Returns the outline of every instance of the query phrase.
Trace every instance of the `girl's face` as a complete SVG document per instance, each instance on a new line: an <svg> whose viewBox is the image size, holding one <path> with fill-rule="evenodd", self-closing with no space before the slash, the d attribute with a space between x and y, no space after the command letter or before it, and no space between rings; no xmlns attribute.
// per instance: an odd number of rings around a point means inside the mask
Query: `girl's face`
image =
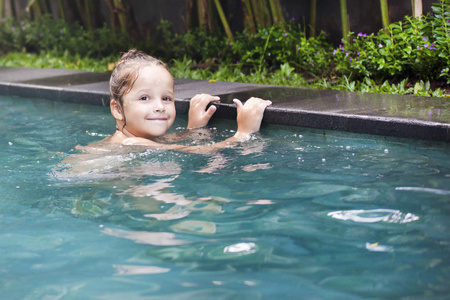
<svg viewBox="0 0 450 300"><path fill-rule="evenodd" d="M174 84L172 76L164 67L155 65L156 66L147 66L142 69L132 89L127 94L123 96L123 110L125 117L125 126L123 130L136 137L152 138L164 135L174 122L176 115L173 88Z"/></svg>

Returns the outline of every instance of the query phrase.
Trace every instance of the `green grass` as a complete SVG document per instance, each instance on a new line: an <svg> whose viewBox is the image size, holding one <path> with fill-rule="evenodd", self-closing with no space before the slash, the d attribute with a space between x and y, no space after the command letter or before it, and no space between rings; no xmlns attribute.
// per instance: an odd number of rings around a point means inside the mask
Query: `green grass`
<svg viewBox="0 0 450 300"><path fill-rule="evenodd" d="M277 70L270 72L263 68L260 72L244 73L238 64L232 65L219 65L214 72L209 69L199 69L191 70L191 66L196 63L186 58L182 60L174 60L168 64L174 77L207 80L237 82L296 87L339 90L370 93L401 94L441 97L447 96L442 89L431 90L429 82L420 81L409 87L407 78L397 84L386 81L378 83L371 79L366 78L361 81L350 81L346 76L332 80L327 80L323 79L314 81L307 80L300 74L294 72L294 68L285 63ZM93 72L107 72L112 70L110 64L119 60L119 56L115 57L111 56L98 59L76 56L72 56L66 53L62 55L58 55L50 52L43 52L37 54L14 52L6 55L0 58L0 66L15 67L44 68L69 69Z"/></svg>
<svg viewBox="0 0 450 300"><path fill-rule="evenodd" d="M37 54L14 52L15 53L10 53L0 58L0 66L13 67L43 68L67 69L80 70L92 72L108 72L108 63L116 61L120 58L118 57L107 57L100 59L86 58L88 57L73 56L66 54L62 55L54 55L49 52L44 52Z"/></svg>

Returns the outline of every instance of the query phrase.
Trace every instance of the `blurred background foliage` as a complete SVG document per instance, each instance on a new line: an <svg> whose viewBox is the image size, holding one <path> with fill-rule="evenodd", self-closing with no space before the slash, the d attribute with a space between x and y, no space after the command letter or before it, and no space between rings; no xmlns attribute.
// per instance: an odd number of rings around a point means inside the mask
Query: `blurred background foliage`
<svg viewBox="0 0 450 300"><path fill-rule="evenodd" d="M204 79L211 78L220 80L252 82L302 86L313 83L316 87L352 90L377 89L376 86L388 86L406 93L430 92L430 81L438 81L440 86L449 85L450 39L450 0L434 1L431 13L422 14L422 0L413 0L410 5L411 14L396 22L391 22L388 0L379 0L380 17L382 24L378 32L368 33L352 28L355 32L350 31L350 20L346 0L337 0L340 10L333 13L340 20L341 34L338 45L331 43L329 34L316 30L318 0L308 0L308 22L288 17L282 6L284 0L232 0L234 6L230 6L231 0L184 0L182 9L174 9L175 17L182 19L185 29L176 31L172 22L162 19L157 20L156 29L151 29L139 20L133 0L18 0L0 0L0 65L15 65L28 61L32 66L82 69L94 71L110 71L122 53L131 48L141 49L168 62L176 76ZM242 30L233 29L232 23L238 14L242 25ZM146 6L156 5L160 1L155 1Z"/></svg>

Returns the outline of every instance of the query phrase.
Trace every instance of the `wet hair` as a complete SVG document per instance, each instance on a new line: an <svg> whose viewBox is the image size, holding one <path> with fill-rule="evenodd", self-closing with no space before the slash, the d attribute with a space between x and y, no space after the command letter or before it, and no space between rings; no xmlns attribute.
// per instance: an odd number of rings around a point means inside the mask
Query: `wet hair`
<svg viewBox="0 0 450 300"><path fill-rule="evenodd" d="M119 103L122 110L123 110L123 96L127 94L132 88L142 69L147 66L160 66L166 69L170 74L170 70L162 61L143 52L135 49L132 49L123 54L111 75L110 80L110 94L111 100L114 99Z"/></svg>

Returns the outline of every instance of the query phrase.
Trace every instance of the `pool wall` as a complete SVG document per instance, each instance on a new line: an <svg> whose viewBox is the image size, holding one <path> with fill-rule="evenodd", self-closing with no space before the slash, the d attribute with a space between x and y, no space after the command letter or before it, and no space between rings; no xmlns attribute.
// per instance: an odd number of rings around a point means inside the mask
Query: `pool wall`
<svg viewBox="0 0 450 300"><path fill-rule="evenodd" d="M441 98L379 94L365 94L361 93L273 86L226 82L212 82L197 80L175 78L175 100L178 113L185 114L188 110L190 98L199 93L206 93L218 95L222 98L214 117L225 118L235 118L236 111L232 102L233 97L246 101L250 95L272 100L273 105L267 109L263 121L264 123L298 126L328 130L337 130L358 133L450 142L450 99ZM32 98L39 98L52 100L105 106L109 105L109 73L98 73L58 69L39 69L0 67L0 94Z"/></svg>

